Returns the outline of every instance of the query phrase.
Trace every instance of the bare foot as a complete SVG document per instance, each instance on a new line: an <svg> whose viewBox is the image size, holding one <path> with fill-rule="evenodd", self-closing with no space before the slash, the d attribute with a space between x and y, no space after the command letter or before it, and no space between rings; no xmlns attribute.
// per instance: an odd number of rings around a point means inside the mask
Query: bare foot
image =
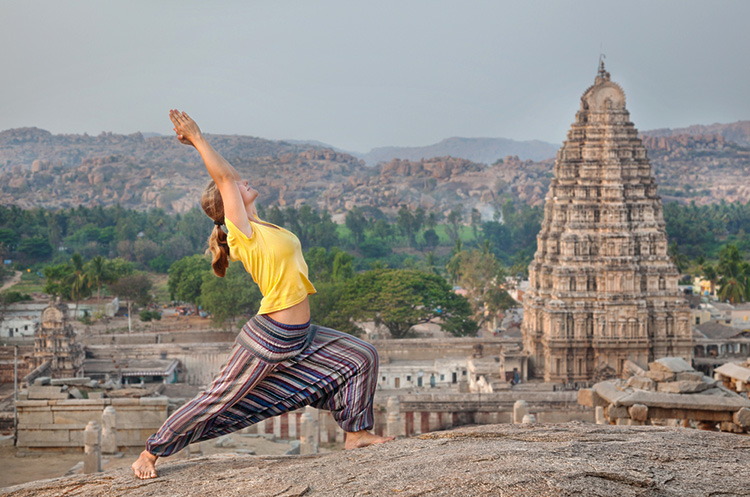
<svg viewBox="0 0 750 497"><path fill-rule="evenodd" d="M155 469L155 463L158 457L149 453L148 451L144 450L140 455L138 459L133 463L131 467L136 477L142 479L156 478L157 476Z"/></svg>
<svg viewBox="0 0 750 497"><path fill-rule="evenodd" d="M346 432L345 450L349 450L358 448L362 448L374 444L381 444L395 439L395 437L389 437L387 438L375 435L365 430L355 432Z"/></svg>

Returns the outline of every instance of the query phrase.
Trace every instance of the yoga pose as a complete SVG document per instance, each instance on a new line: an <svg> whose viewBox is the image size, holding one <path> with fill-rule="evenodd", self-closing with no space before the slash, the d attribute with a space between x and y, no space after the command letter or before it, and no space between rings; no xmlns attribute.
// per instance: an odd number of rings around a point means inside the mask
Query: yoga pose
<svg viewBox="0 0 750 497"><path fill-rule="evenodd" d="M131 468L139 479L156 478L155 463L158 457L171 455L191 443L203 441L236 431L265 419L309 405L330 411L336 421L346 433L345 449L353 449L391 440L370 433L374 423L372 403L377 380L378 358L373 346L348 334L311 324L308 296L316 291L308 278L308 269L303 257L299 240L289 231L259 219L255 205L258 194L206 140L196 123L184 112L171 110L169 115L180 143L194 146L200 154L213 181L206 187L201 199L202 209L216 223L208 243L213 256L212 267L217 276L223 277L230 259L241 262L259 286L263 297L258 313L244 325L225 364L208 388L174 412L157 432L148 439L146 448ZM220 226L226 225L227 233Z"/></svg>

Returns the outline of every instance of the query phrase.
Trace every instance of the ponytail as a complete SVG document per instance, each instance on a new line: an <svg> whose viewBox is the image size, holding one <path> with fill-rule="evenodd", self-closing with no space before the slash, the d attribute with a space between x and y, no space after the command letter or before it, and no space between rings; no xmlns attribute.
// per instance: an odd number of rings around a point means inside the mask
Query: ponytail
<svg viewBox="0 0 750 497"><path fill-rule="evenodd" d="M217 222L208 240L209 249L213 255L212 267L215 274L220 277L224 277L229 263L229 247L227 241L227 234L223 231Z"/></svg>
<svg viewBox="0 0 750 497"><path fill-rule="evenodd" d="M215 274L220 277L224 277L229 263L229 247L227 241L227 234L222 230L221 225L224 224L224 211L223 202L219 191L214 181L211 181L205 188L201 198L201 205L204 211L214 222L214 228L208 240L209 249L213 256L212 265Z"/></svg>

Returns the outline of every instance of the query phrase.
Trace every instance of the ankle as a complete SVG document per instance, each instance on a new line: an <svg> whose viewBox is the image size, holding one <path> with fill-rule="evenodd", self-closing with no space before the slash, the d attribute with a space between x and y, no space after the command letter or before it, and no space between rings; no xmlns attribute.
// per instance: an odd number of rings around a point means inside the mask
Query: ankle
<svg viewBox="0 0 750 497"><path fill-rule="evenodd" d="M143 457L151 461L156 461L158 458L157 454L156 456L147 451L149 450L145 450L141 452L141 457Z"/></svg>

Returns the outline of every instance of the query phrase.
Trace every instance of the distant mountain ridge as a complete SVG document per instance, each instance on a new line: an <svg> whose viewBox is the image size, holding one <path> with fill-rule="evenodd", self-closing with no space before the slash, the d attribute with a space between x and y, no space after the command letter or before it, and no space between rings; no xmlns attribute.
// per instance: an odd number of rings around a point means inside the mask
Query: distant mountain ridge
<svg viewBox="0 0 750 497"><path fill-rule="evenodd" d="M560 145L550 143L538 140L519 141L503 138L474 138L452 137L431 145L415 147L378 147L365 154L357 155L369 165L374 165L381 162L388 162L394 159L417 161L434 157L444 157L448 156L466 159L476 163L491 164L500 159L510 156L517 156L522 160L531 160L538 161L554 157Z"/></svg>
<svg viewBox="0 0 750 497"><path fill-rule="evenodd" d="M672 137L680 135L719 135L726 139L744 147L750 147L750 120L745 120L724 124L716 123L709 125L693 125L688 127L671 129L667 128L656 129L642 132L642 135L654 137Z"/></svg>
<svg viewBox="0 0 750 497"><path fill-rule="evenodd" d="M482 149L479 144L497 145L502 139L448 139L441 142L446 148L413 147L411 151L419 150L419 159L396 158L366 167L364 160L349 154L301 142L267 140L250 136L211 135L211 142L260 193L264 205L294 206L313 205L338 215L356 205L376 207L393 216L403 204L444 214L458 205L467 213L473 208L491 216L503 201L513 198L534 206L543 203L553 172L555 145L548 144L551 156L542 160L523 159L518 149ZM184 212L196 206L208 177L196 150L180 144L174 137L103 133L99 135L55 135L37 128L20 128L0 132L0 205L17 205L23 208L60 208L117 204L134 209L164 208L167 212ZM667 130L646 131L642 135L662 199L701 204L723 201L746 201L750 196L750 146L741 146L724 135L734 133L741 140L748 121L728 125L692 126L693 134ZM477 144L475 151L494 150L491 156L472 155L468 144ZM488 159L499 153L502 160ZM480 157L472 161L463 156Z"/></svg>

